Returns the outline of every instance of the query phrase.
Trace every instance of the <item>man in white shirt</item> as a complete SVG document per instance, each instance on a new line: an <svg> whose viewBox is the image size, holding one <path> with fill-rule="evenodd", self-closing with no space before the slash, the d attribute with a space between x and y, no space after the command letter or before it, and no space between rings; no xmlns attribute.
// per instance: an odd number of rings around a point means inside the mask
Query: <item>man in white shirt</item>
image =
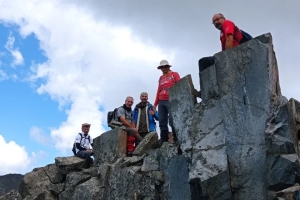
<svg viewBox="0 0 300 200"><path fill-rule="evenodd" d="M83 124L82 125L82 132L77 135L75 139L76 151L76 156L77 156L86 160L87 166L88 167L92 166L93 164L93 158L90 157L94 154L93 153L91 147L92 146L93 148L93 141L92 137L88 134L90 129L91 124L85 123Z"/></svg>

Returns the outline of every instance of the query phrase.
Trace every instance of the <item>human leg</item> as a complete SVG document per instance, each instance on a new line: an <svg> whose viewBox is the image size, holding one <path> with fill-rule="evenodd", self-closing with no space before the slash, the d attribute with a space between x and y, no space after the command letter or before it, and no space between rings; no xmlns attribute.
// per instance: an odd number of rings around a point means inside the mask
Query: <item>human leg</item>
<svg viewBox="0 0 300 200"><path fill-rule="evenodd" d="M198 64L199 68L199 72L203 71L204 70L209 67L215 63L214 57L212 56L208 56L210 57L204 57L199 60Z"/></svg>
<svg viewBox="0 0 300 200"><path fill-rule="evenodd" d="M91 153L84 150L77 152L76 156L77 156L86 160L87 167L89 167L92 163L93 165L93 159L91 157Z"/></svg>
<svg viewBox="0 0 300 200"><path fill-rule="evenodd" d="M160 135L162 143L163 142L167 142L168 140L168 132L169 134L168 127L168 109L165 103L169 101L160 100L159 103L158 107L159 119Z"/></svg>
<svg viewBox="0 0 300 200"><path fill-rule="evenodd" d="M127 127L126 129L127 135L127 150L128 154L129 152L133 152L135 149L136 133L136 131L132 128Z"/></svg>
<svg viewBox="0 0 300 200"><path fill-rule="evenodd" d="M172 130L173 140L175 142L177 142L178 141L176 132L174 126L173 122L173 118L171 114L170 104L169 101L166 103L167 110L168 112L169 124Z"/></svg>

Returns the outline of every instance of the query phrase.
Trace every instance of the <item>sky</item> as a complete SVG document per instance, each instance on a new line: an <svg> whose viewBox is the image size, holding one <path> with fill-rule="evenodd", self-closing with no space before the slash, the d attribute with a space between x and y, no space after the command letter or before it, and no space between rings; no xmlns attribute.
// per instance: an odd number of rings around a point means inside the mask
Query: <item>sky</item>
<svg viewBox="0 0 300 200"><path fill-rule="evenodd" d="M227 0L225 4L215 0L182 0L128 0L124 1L114 0L61 0L0 0L0 89L1 93L0 104L0 175L11 173L19 173L24 174L36 167L41 167L54 162L55 157L72 156L71 148L77 133L81 131L81 124L86 122L91 123L90 135L95 138L109 129L106 124L106 113L123 104L127 96L133 96L135 103L139 103L139 93L148 91L150 104L154 102L160 71L156 69L161 59L167 59L172 66L172 70L178 72L181 77L191 74L195 88L200 89L197 63L201 57L213 55L221 50L218 30L211 24L212 16L216 13L221 13L231 20L240 28L254 36L270 32L273 37L273 42L279 68L279 75L282 94L288 98L300 99L299 87L300 83L299 68L300 59L299 52L300 42L298 34L300 32L298 11L300 0L291 0L283 2L278 0L266 0L240 1Z"/></svg>

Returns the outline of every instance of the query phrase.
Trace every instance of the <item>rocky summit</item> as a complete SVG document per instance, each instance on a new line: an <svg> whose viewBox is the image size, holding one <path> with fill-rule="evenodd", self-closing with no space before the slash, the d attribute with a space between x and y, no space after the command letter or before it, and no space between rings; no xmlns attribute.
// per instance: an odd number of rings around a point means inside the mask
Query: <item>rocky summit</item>
<svg viewBox="0 0 300 200"><path fill-rule="evenodd" d="M25 175L19 189L10 191L0 198L4 200L57 200L157 200L300 200L300 192L299 138L300 132L300 103L294 99L289 100L281 94L278 68L273 46L271 34L264 34L234 48L215 54L216 63L200 73L201 96L202 100L199 104L193 94L194 88L190 74L184 77L170 89L170 95L171 111L178 137L179 143L174 144L165 142L160 147L157 132L149 133L136 148L132 157L126 157L126 132L118 128L101 134L94 141L95 162L93 167L87 168L83 159L75 157L63 157L55 158L55 163L36 169Z"/></svg>

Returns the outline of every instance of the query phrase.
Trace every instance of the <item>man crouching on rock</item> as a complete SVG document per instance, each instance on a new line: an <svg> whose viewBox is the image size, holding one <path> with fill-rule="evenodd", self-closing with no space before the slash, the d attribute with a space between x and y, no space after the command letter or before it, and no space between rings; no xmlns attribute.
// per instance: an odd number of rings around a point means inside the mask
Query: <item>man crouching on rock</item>
<svg viewBox="0 0 300 200"><path fill-rule="evenodd" d="M135 149L135 143L141 142L139 141L142 140L142 139L138 132L138 130L135 126L133 117L132 108L133 102L133 98L129 96L129 97L126 98L125 103L124 105L117 109L119 110L116 111L116 115L118 119L122 124L122 126L127 133L127 154L128 156L132 156L132 154Z"/></svg>
<svg viewBox="0 0 300 200"><path fill-rule="evenodd" d="M82 125L82 133L80 133L76 136L75 140L76 146L76 156L77 156L86 160L87 166L88 167L92 166L93 164L93 158L90 157L93 156L92 148L91 150L90 146L94 147L93 146L93 141L92 137L88 134L90 129L91 124L85 123L83 124Z"/></svg>

